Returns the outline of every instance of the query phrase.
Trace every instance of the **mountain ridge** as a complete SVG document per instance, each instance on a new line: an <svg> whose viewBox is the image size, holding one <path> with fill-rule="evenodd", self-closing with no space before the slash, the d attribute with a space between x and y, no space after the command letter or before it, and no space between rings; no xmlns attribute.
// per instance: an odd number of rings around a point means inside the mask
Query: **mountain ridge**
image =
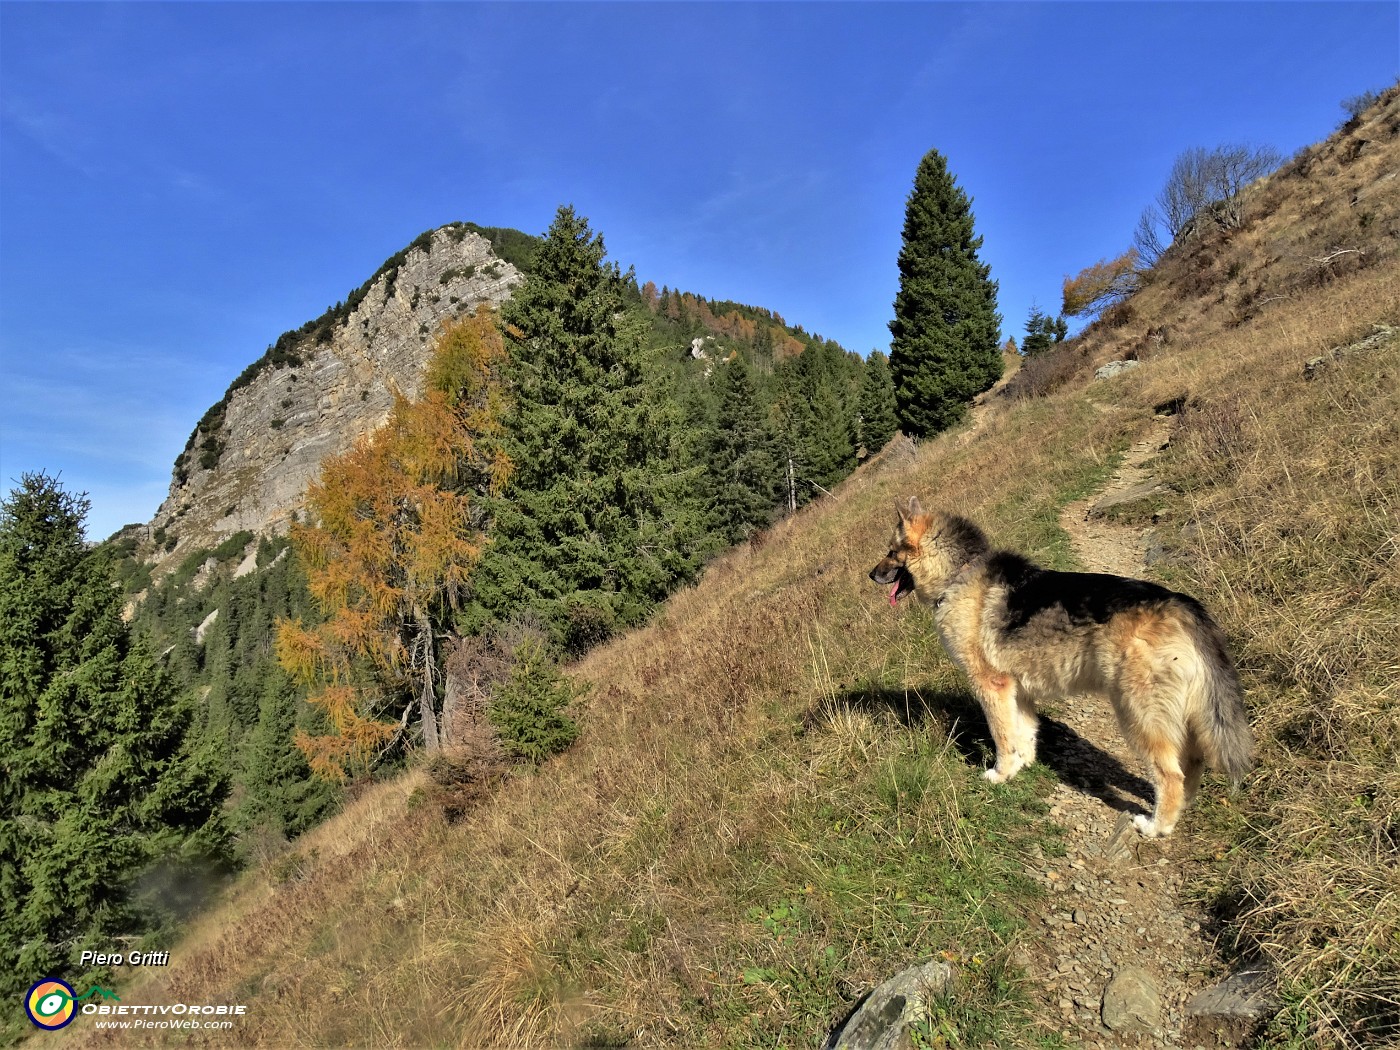
<svg viewBox="0 0 1400 1050"><path fill-rule="evenodd" d="M515 229L455 221L424 232L387 260L343 301L281 336L233 380L222 398L203 413L175 462L166 497L149 522L126 526L109 538L135 550L158 577L190 555L210 549L241 532L283 535L322 459L347 450L355 439L376 429L387 418L394 391L415 397L436 336L445 323L468 315L484 302L498 309L525 277L540 239ZM718 341L720 365L740 346L762 372L814 345L843 349L766 308L669 289L659 291L651 281L633 288L635 307L649 319L651 350L674 350L675 361L706 360Z"/></svg>
<svg viewBox="0 0 1400 1050"><path fill-rule="evenodd" d="M386 419L396 391L415 397L437 332L444 322L471 313L482 302L497 307L524 278L520 268L497 253L491 229L455 222L425 232L389 260L343 303L281 338L237 377L222 399L204 414L176 462L167 496L143 532L157 571L194 551L210 547L239 532L282 533L325 457L342 451Z"/></svg>

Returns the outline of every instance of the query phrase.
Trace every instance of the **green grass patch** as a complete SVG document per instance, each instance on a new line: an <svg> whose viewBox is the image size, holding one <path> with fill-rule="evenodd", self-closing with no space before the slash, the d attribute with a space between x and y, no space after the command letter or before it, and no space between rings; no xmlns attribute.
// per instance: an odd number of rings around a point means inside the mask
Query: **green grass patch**
<svg viewBox="0 0 1400 1050"><path fill-rule="evenodd" d="M958 976L955 989L931 1017L932 1031L954 1029L962 1040L941 1045L1010 1045L1030 1032L1029 1006L1005 972L1008 949L1023 927L1027 904L1041 892L1023 873L1024 850L1046 837L1044 798L1053 780L1038 768L997 789L986 785L941 732L869 726L859 719L854 727L838 722L812 740L816 750L843 743L842 752L774 814L768 843L739 857L732 884L751 887L723 972L701 1015L729 1041L762 1046L811 1045L845 1014L855 994L930 955L949 960Z"/></svg>
<svg viewBox="0 0 1400 1050"><path fill-rule="evenodd" d="M993 545L1018 550L1050 569L1069 570L1083 568L1059 519L1064 508L1097 492L1107 483L1134 439L1133 429L1112 423L1112 417L1080 401L1055 399L1027 402L1017 413L1003 420L995 441L1004 448L1029 448L1020 469L1010 470L1000 461L996 470L1007 472L996 487L984 492L982 506L970 508L976 518L989 530Z"/></svg>

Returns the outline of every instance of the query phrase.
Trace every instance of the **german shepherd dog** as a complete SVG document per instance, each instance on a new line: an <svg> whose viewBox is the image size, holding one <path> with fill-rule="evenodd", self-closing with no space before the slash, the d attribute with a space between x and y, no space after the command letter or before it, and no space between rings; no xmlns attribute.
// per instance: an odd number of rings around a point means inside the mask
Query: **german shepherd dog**
<svg viewBox="0 0 1400 1050"><path fill-rule="evenodd" d="M1095 692L1110 698L1125 738L1150 764L1156 793L1153 816L1136 815L1135 824L1145 837L1168 836L1197 789L1206 763L1238 782L1251 766L1253 743L1237 676L1220 630L1197 600L1149 582L1105 574L1043 570L1016 553L992 550L983 532L964 517L922 510L916 498L905 506L895 502L899 518L888 555L869 573L874 582L890 586L891 607L910 592L933 609L940 637L948 654L966 674L988 722L996 751L995 765L984 773L991 782L1002 783L1036 758L1036 699Z"/></svg>

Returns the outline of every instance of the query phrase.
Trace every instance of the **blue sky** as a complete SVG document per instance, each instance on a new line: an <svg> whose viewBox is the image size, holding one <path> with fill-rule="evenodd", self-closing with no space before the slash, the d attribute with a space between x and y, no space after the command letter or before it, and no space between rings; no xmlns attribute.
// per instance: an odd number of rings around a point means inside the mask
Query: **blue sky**
<svg viewBox="0 0 1400 1050"><path fill-rule="evenodd" d="M1181 149L1241 141L1271 145L1286 155L1329 134L1342 120L1341 99L1390 84L1400 72L1400 3L782 4L0 3L0 485L42 468L92 496L91 537L151 516L167 490L172 462L199 416L273 339L335 303L422 230L457 219L543 232L560 203L573 203L604 236L611 256L658 284L765 306L860 353L887 348L904 205L920 156L938 147L968 194L1000 294L1004 334L1019 335L1032 302L1056 311L1062 277L1127 247L1133 226Z"/></svg>

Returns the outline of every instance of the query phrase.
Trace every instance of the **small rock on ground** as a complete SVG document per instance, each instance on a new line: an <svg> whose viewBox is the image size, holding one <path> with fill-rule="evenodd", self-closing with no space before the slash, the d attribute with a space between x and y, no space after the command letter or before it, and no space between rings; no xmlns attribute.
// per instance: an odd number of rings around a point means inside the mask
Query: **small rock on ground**
<svg viewBox="0 0 1400 1050"><path fill-rule="evenodd" d="M1139 1032L1152 1032L1160 1025L1162 1017L1161 994L1151 974L1138 966L1127 966L1117 971L1103 993L1101 1012L1104 1025L1114 1031Z"/></svg>
<svg viewBox="0 0 1400 1050"><path fill-rule="evenodd" d="M1196 994L1187 1004L1187 1013L1193 1017L1256 1018L1273 1011L1276 1007L1272 994L1273 983L1268 971L1255 969L1237 972L1219 983Z"/></svg>

